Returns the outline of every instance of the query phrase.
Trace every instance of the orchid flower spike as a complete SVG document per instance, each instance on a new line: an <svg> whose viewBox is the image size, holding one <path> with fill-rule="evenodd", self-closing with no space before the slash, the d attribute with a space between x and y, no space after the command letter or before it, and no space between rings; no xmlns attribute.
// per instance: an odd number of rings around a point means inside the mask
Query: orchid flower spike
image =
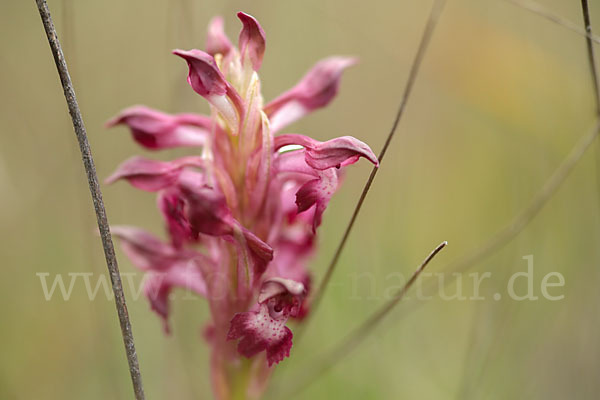
<svg viewBox="0 0 600 400"><path fill-rule="evenodd" d="M175 289L183 289L207 299L212 314L203 332L212 350L211 367L214 392L219 399L230 399L235 391L255 398L265 388L273 366L291 355L293 333L287 325L290 318L300 322L310 311L305 301L312 285L307 265L316 248L316 235L330 200L339 187L343 170L363 158L377 167L378 159L366 143L349 136L342 136L321 142L301 134L277 134L290 124L330 103L339 91L342 73L357 62L353 57L331 57L319 62L292 88L270 102L263 101L259 74L266 51L266 34L254 16L239 12L238 16L242 26L236 47L226 35L222 18L217 17L210 21L205 50L173 50L185 61L188 71L187 80L192 90L207 100L211 108L211 115L169 114L142 106L128 108L106 123L110 127L122 125L128 127L135 142L150 151L183 147L196 149L190 155L170 161L162 161L136 156L126 161L105 181L109 184L123 179L136 188L156 194L158 208L164 220L167 239L163 240L141 229L123 226L113 228L113 233L120 239L122 248L133 264L147 274L144 290L152 309L160 316L165 331L169 333L169 299Z"/></svg>

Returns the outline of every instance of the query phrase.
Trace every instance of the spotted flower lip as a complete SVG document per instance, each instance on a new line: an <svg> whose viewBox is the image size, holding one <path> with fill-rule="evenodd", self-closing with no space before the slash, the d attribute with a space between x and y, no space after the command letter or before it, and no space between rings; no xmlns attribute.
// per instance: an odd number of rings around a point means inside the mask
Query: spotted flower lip
<svg viewBox="0 0 600 400"><path fill-rule="evenodd" d="M227 335L227 340L234 340L241 339L238 344L238 351L244 356L249 358L265 350L269 367L282 361L285 357L289 357L292 344L293 333L285 324L289 317L297 315L304 292L304 284L287 279L274 278L265 281L262 286L258 301L259 310L236 314L231 321L230 329Z"/></svg>
<svg viewBox="0 0 600 400"><path fill-rule="evenodd" d="M152 309L160 316L165 332L169 331L169 298L175 289L184 289L205 298L210 307L209 344L212 348L211 369L214 390L219 399L231 399L231 385L247 382L250 388L265 387L271 367L290 355L293 335L287 324L289 317L300 323L310 310L307 301L311 285L311 275L307 265L318 244L316 236L330 201L340 185L345 168L363 158L376 166L379 161L368 145L352 136L342 136L320 142L306 135L279 132L300 118L329 104L338 92L343 71L357 62L355 58L335 56L320 61L293 87L269 102L262 97L259 73L266 51L266 34L256 18L240 11L237 16L242 25L237 47L226 36L222 17L210 20L205 50L173 50L187 65L187 80L193 91L208 101L211 111L207 116L190 113L169 114L142 106L129 107L108 122L108 126L123 125L128 127L134 140L146 150L162 150L180 147L194 149L196 154L164 162L138 156L125 160L105 182L126 180L134 187L155 194L167 237L163 240L139 228L114 226L113 231L133 264L146 273L144 290ZM236 374L241 365L250 365L249 374L242 379ZM242 357L250 358L249 364L239 362Z"/></svg>

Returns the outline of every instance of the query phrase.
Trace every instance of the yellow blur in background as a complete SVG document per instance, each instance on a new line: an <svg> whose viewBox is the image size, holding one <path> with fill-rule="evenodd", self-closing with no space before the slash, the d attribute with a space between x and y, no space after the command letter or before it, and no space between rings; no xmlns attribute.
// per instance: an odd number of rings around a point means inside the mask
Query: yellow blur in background
<svg viewBox="0 0 600 400"><path fill-rule="evenodd" d="M526 206L594 121L594 99L584 37L502 0L448 0L400 126L345 249L322 307L290 356L276 368L272 399L304 375L317 355L334 345L388 298L434 246L446 239L450 244L431 265L423 281L438 279L448 265L479 248ZM462 290L465 299L416 300L413 292L360 347L295 398L396 399L595 399L600 388L599 239L599 143L595 143L539 214L514 240L477 264L444 291L445 297ZM0 127L0 247L3 275L0 291L0 399L130 399L132 394L114 303L102 290L90 301L83 278L89 276L92 288L106 271L85 176L56 71L34 1L2 2L0 9ZM241 9L256 16L267 33L267 51L260 76L267 101L294 84L314 62L331 54L356 55L361 62L345 73L338 98L329 106L287 129L323 140L342 135L352 135L380 150L391 125L432 1L351 2L342 0L258 1L117 1L49 0L49 4L69 65L101 180L134 153L167 160L190 151L176 150L153 153L136 147L125 128L104 129L103 122L128 105L143 104L169 112L208 112L208 106L186 83L187 65L169 52L174 48L203 48L207 23L215 14L224 16L229 37L236 38L241 27L234 14ZM207 348L201 332L208 315L205 302L178 291L172 304L173 335L166 337L146 300L126 283L139 284L141 276L118 250L121 271L127 275L125 289L147 397L151 399L211 399ZM363 161L348 170L344 184L328 208L319 234L320 250L311 267L317 279L322 275L340 238L371 168ZM161 235L163 227L154 196L121 183L102 187L110 223L138 225ZM531 282L537 300L515 300L507 293L512 274L527 271L529 259L532 267ZM579 1L544 0L539 4L580 25L581 13ZM56 276L77 277L68 301L57 292L47 301L42 283L50 285ZM561 300L549 300L541 294L544 276L560 272L566 284L548 289ZM473 297L471 272L491 275L482 282L478 300ZM592 2L592 19L600 31L600 5ZM514 292L527 293L527 279L518 278Z"/></svg>

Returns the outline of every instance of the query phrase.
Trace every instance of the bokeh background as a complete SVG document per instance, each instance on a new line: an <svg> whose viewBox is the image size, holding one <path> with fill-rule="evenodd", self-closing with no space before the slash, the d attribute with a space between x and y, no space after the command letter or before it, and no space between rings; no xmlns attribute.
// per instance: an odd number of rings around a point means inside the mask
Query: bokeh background
<svg viewBox="0 0 600 400"><path fill-rule="evenodd" d="M310 360L334 344L378 307L398 284L394 274L408 275L433 247L444 239L451 243L430 266L430 272L443 272L445 267L481 246L527 204L594 120L594 101L584 37L501 0L450 0L445 8L398 131L351 236L322 307L299 344L274 375L272 399L313 368ZM469 270L493 275L481 287L482 301L404 301L362 345L295 398L397 399L402 398L443 399L594 399L600 389L599 239L599 143L584 156L561 188L528 226L507 245ZM67 302L58 295L46 302L38 274L94 273L93 283L106 271L87 186L57 75L34 1L0 1L0 189L0 244L2 271L0 294L0 399L130 399L132 393L113 302L101 293L91 302L80 280ZM345 74L339 97L330 107L296 123L290 130L322 139L352 134L379 150L391 124L432 1L349 2L341 0L257 1L115 1L50 0L50 6L69 64L100 176L104 179L121 161L134 154L148 154L134 145L125 129L105 130L102 123L126 106L139 103L171 112L207 112L207 104L186 85L187 66L169 51L174 48L203 48L207 22L213 15L224 15L228 34L234 39L241 28L234 14L241 9L258 17L267 34L267 52L261 73L266 100L293 85L314 62L331 54L357 55L362 62ZM146 301L125 288L148 399L211 399L207 349L199 334L208 312L203 300L191 300L180 292L173 304L173 336L166 337ZM311 264L316 277L322 276L371 168L363 161L348 171L346 182L329 207L320 234L320 252ZM135 224L161 234L162 227L153 196L122 184L102 188L111 223ZM534 255L534 290L539 297L541 279L551 271L565 276L565 286L550 293L566 295L563 300L513 301L505 293L510 274L526 270L525 256ZM581 24L579 1L543 0L540 4L565 18ZM591 1L592 17L600 33L600 4ZM121 271L136 271L119 250ZM168 160L182 151L149 154ZM472 291L465 280L465 295Z"/></svg>

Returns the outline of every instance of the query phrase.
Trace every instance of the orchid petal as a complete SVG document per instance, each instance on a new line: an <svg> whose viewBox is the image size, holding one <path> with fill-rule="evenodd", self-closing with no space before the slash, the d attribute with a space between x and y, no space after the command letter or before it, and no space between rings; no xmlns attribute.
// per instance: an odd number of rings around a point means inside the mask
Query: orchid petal
<svg viewBox="0 0 600 400"><path fill-rule="evenodd" d="M134 140L144 147L153 150L163 149L176 147L195 146L202 146L206 145L210 131L210 119L204 116L189 114L170 115L144 106L134 106L124 110L114 118L107 122L106 127L112 127L120 124L127 125L130 129Z"/></svg>
<svg viewBox="0 0 600 400"><path fill-rule="evenodd" d="M260 148L248 161L246 171L246 183L250 198L250 206L253 214L259 212L266 196L271 178L271 174L273 161L273 137L270 132L268 120L265 114L261 112L262 125L259 131L262 141Z"/></svg>
<svg viewBox="0 0 600 400"><path fill-rule="evenodd" d="M176 49L173 53L185 59L189 67L188 82L196 92L207 99L222 115L232 128L237 129L239 122L239 115L243 115L243 103L241 97L237 92L227 81L217 65L214 58L209 54L199 50L195 50L186 51Z"/></svg>
<svg viewBox="0 0 600 400"><path fill-rule="evenodd" d="M220 236L231 233L231 226L230 222L232 218L231 212L227 206L224 196L210 186L204 185L200 187L194 187L186 182L180 182L180 187L183 196L186 201L185 213L193 230L197 233L207 234L213 236Z"/></svg>
<svg viewBox="0 0 600 400"><path fill-rule="evenodd" d="M209 54L199 50L194 50L187 51L176 49L172 53L183 58L188 64L189 69L188 82L197 93L204 97L215 96L225 96L229 85L227 81L219 69L213 57Z"/></svg>
<svg viewBox="0 0 600 400"><path fill-rule="evenodd" d="M129 226L111 226L111 234L120 239L122 249L134 265L142 270L165 271L169 269L173 264L194 260L206 264L210 263L209 258L198 252L186 249L179 249L169 244L164 242L150 233L140 228Z"/></svg>
<svg viewBox="0 0 600 400"><path fill-rule="evenodd" d="M273 259L273 249L266 243L259 238L253 233L249 230L243 227L242 231L244 238L248 244L248 246L254 255L256 255L260 260L268 262Z"/></svg>
<svg viewBox="0 0 600 400"><path fill-rule="evenodd" d="M345 57L330 57L319 62L304 76L298 84L266 105L265 110L271 121L271 126L274 133L301 118L307 114L317 109L324 107L329 104L338 92L341 76L343 71L356 63L356 59Z"/></svg>
<svg viewBox="0 0 600 400"><path fill-rule="evenodd" d="M227 55L232 48L232 45L229 39L224 32L224 23L222 17L214 17L209 23L208 32L206 42L206 52L213 56L217 54Z"/></svg>
<svg viewBox="0 0 600 400"><path fill-rule="evenodd" d="M252 64L253 71L257 71L260 69L266 46L266 40L264 31L256 19L250 15L240 12L237 15L243 24L243 28L239 37L239 47L243 62L249 59Z"/></svg>
<svg viewBox="0 0 600 400"><path fill-rule="evenodd" d="M143 291L150 301L151 308L162 318L164 331L168 334L170 333L168 318L170 310L169 303L169 296L173 289L178 288L186 289L202 296L206 296L207 287L199 268L193 264L176 264L165 272L159 273L152 273L147 276Z"/></svg>
<svg viewBox="0 0 600 400"><path fill-rule="evenodd" d="M337 189L338 179L336 170L329 169L321 172L321 177L307 182L300 188L296 194L296 202L299 213L307 210L313 206L315 206L314 216L312 225L314 234L317 228L321 223L323 214L332 196Z"/></svg>
<svg viewBox="0 0 600 400"><path fill-rule="evenodd" d="M240 231L249 249L260 259L269 262L273 257L273 251L271 247L247 229L242 227L240 223L234 219L222 194L210 187L205 185L201 187L194 187L182 181L180 185L182 192L186 200L187 205L185 209L186 215L194 232L215 236L222 236L235 237L235 231Z"/></svg>
<svg viewBox="0 0 600 400"><path fill-rule="evenodd" d="M168 269L169 265L181 259L179 253L171 246L165 243L153 235L139 228L127 226L111 226L111 234L121 240L122 249L134 265L142 270L163 270Z"/></svg>
<svg viewBox="0 0 600 400"><path fill-rule="evenodd" d="M302 296L305 291L304 285L301 283L290 279L286 279L277 277L266 280L263 284L258 298L258 303L263 303L269 299L275 296L281 295L285 293L289 293L293 296Z"/></svg>
<svg viewBox="0 0 600 400"><path fill-rule="evenodd" d="M170 310L169 301L170 287L164 284L164 277L159 274L149 274L145 276L146 280L144 284L144 293L150 302L150 306L153 311L160 316L163 324L163 330L166 335L171 334L170 326L168 322L168 318Z"/></svg>
<svg viewBox="0 0 600 400"><path fill-rule="evenodd" d="M276 135L274 148L277 150L281 147L294 144L303 146L306 150L305 155L307 164L316 169L321 170L349 165L355 163L360 157L364 157L377 166L379 165L377 158L368 145L361 141L350 136L345 136L332 139L325 142L320 142L304 135L292 134Z"/></svg>
<svg viewBox="0 0 600 400"><path fill-rule="evenodd" d="M305 149L281 154L277 158L276 167L279 179L283 179L294 187L298 188L295 195L296 199L297 213L304 213L301 217L308 215L308 210L312 210L310 216L313 234L316 232L316 228L320 225L322 215L330 199L337 188L337 169L330 169L320 171L309 166L306 161Z"/></svg>
<svg viewBox="0 0 600 400"><path fill-rule="evenodd" d="M200 167L204 167L204 161L199 157L185 157L169 162L148 159L139 156L135 156L122 163L113 174L106 179L105 183L109 184L121 179L126 179L135 187L139 189L151 192L161 190L174 184L181 174L184 168L189 166Z"/></svg>
<svg viewBox="0 0 600 400"><path fill-rule="evenodd" d="M288 173L287 179L303 184L296 193L296 203L299 213L305 212L315 206L312 221L313 234L320 224L325 210L338 185L338 177L336 169L356 162L360 157L364 157L378 166L379 164L377 158L368 146L355 138L347 136L333 139L325 142L320 142L309 137L295 134L275 136L274 147L275 151L285 146L294 145L301 145L305 149L279 154L276 160L276 169L279 174Z"/></svg>
<svg viewBox="0 0 600 400"><path fill-rule="evenodd" d="M184 206L185 204L178 190L176 189L167 189L159 194L157 201L158 206L163 215L171 241L174 247L179 248L185 243L192 240L194 238L191 227L184 214Z"/></svg>
<svg viewBox="0 0 600 400"><path fill-rule="evenodd" d="M296 150L277 155L275 166L278 173L289 173L303 175L306 177L318 177L319 171L309 166L306 161L306 150Z"/></svg>
<svg viewBox="0 0 600 400"><path fill-rule="evenodd" d="M151 307L163 320L165 332L169 333L168 319L169 309L168 302L169 294L173 288L184 288L206 297L207 289L206 284L200 269L201 264L210 264L211 262L207 257L194 251L177 249L157 238L153 235L141 229L127 226L112 226L111 233L120 239L122 248L133 264L143 270L150 272L145 278L144 292L150 301Z"/></svg>

